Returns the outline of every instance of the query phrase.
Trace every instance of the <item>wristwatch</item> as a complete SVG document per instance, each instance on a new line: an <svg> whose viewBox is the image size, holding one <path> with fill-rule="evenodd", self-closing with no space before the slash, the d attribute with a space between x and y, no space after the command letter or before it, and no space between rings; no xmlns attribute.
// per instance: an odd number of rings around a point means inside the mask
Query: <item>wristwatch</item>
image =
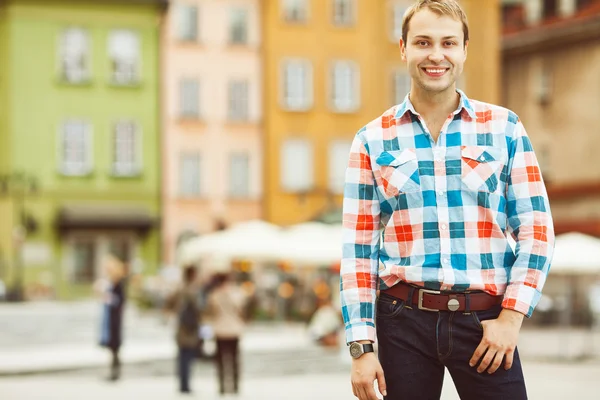
<svg viewBox="0 0 600 400"><path fill-rule="evenodd" d="M352 342L349 347L350 354L354 359L358 359L360 357L365 353L372 352L374 352L374 349L373 344L362 344L358 342Z"/></svg>

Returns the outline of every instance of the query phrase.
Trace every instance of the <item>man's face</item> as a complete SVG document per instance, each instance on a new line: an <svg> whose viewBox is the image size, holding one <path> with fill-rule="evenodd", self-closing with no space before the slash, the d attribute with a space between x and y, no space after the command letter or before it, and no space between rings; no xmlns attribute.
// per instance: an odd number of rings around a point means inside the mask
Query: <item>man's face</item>
<svg viewBox="0 0 600 400"><path fill-rule="evenodd" d="M410 19L406 44L400 39L400 44L402 59L407 62L409 73L415 85L422 90L432 93L439 93L448 90L455 91L455 83L462 72L467 53L467 44L463 44L464 36L462 22L447 16L441 16L427 9L421 9Z"/></svg>

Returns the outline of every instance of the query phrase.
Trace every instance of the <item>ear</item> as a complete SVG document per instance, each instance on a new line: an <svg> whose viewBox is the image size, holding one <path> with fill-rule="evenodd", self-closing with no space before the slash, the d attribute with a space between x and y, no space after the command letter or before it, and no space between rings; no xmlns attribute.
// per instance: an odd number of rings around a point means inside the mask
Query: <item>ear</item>
<svg viewBox="0 0 600 400"><path fill-rule="evenodd" d="M467 40L464 45L464 57L465 61L467 59L468 47L469 41Z"/></svg>
<svg viewBox="0 0 600 400"><path fill-rule="evenodd" d="M403 62L406 62L406 47L404 42L402 38L399 41L399 46L400 50L401 58Z"/></svg>

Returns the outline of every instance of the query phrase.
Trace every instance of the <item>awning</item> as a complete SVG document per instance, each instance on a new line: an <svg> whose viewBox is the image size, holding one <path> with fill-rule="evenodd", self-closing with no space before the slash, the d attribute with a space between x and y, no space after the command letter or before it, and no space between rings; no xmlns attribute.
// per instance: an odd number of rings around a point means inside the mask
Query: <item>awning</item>
<svg viewBox="0 0 600 400"><path fill-rule="evenodd" d="M64 231L78 229L89 229L136 230L144 233L158 225L158 218L154 216L147 210L141 207L106 205L71 205L64 206L60 209L57 220L57 227L60 231Z"/></svg>

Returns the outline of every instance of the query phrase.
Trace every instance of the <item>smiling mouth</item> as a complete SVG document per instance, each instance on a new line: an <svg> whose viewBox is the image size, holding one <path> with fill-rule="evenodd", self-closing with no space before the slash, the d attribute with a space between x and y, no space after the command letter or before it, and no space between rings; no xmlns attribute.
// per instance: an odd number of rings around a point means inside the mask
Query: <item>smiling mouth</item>
<svg viewBox="0 0 600 400"><path fill-rule="evenodd" d="M431 77L440 77L444 75L448 70L448 68L436 68L427 67L422 69L425 73L425 74Z"/></svg>

